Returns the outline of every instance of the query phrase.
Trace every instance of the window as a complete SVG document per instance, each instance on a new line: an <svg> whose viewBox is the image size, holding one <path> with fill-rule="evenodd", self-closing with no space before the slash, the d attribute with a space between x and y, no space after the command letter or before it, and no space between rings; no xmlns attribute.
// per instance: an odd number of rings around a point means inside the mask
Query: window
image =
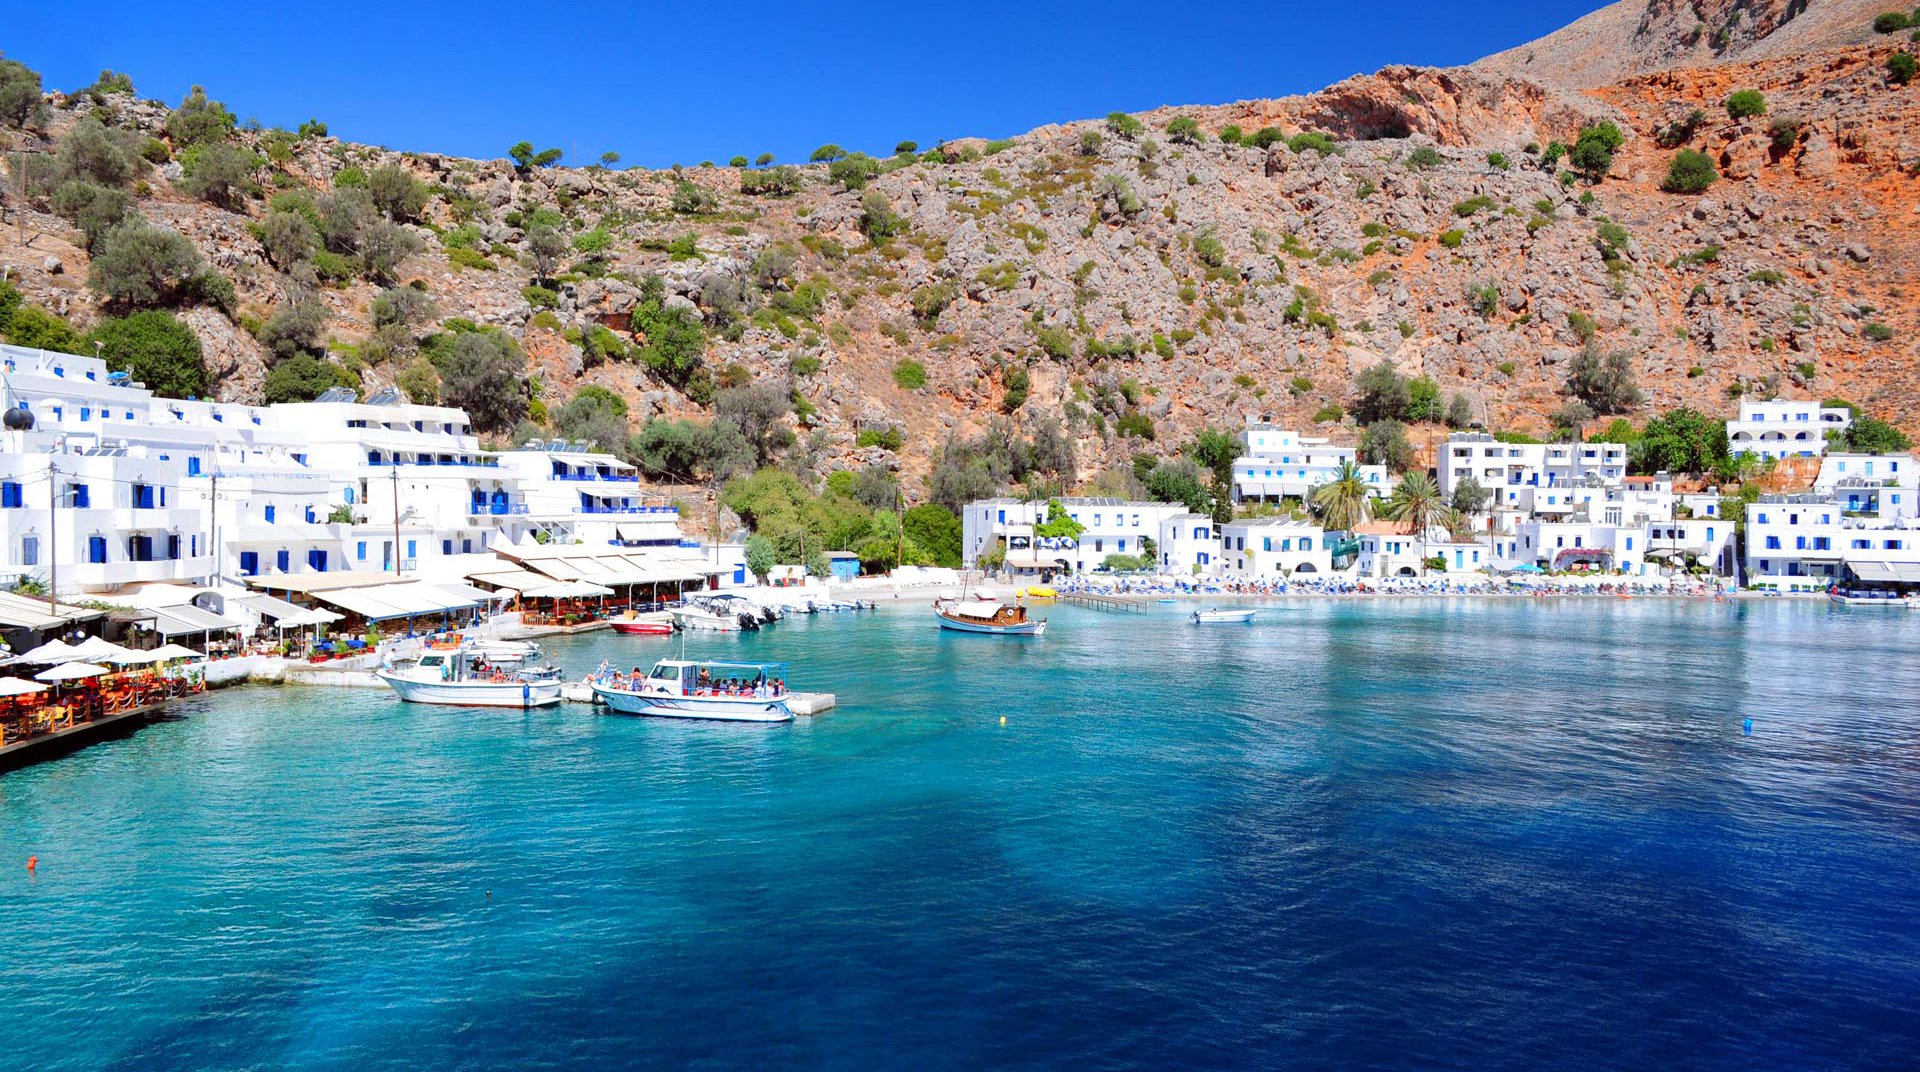
<svg viewBox="0 0 1920 1072"><path fill-rule="evenodd" d="M102 564L107 562L107 544L105 536L95 535L88 538L88 562L94 564Z"/></svg>
<svg viewBox="0 0 1920 1072"><path fill-rule="evenodd" d="M411 539L406 542L406 554L409 559L417 557L417 541Z"/></svg>
<svg viewBox="0 0 1920 1072"><path fill-rule="evenodd" d="M286 573L290 571L291 558L289 549L281 549L275 552L275 561L276 569L282 573Z"/></svg>
<svg viewBox="0 0 1920 1072"><path fill-rule="evenodd" d="M71 506L75 509L85 509L90 508L90 491L88 485L75 483L68 485L71 497Z"/></svg>
<svg viewBox="0 0 1920 1072"><path fill-rule="evenodd" d="M356 547L356 559L364 562L367 558L367 541L358 541Z"/></svg>
<svg viewBox="0 0 1920 1072"><path fill-rule="evenodd" d="M38 566L39 554L39 538L35 535L24 535L21 540L20 562L24 566Z"/></svg>
<svg viewBox="0 0 1920 1072"><path fill-rule="evenodd" d="M1889 539L1884 541L1884 549L1893 550L1898 550L1902 549L1902 541Z"/></svg>
<svg viewBox="0 0 1920 1072"><path fill-rule="evenodd" d="M1780 537L1774 535L1770 535L1765 538L1765 548L1769 550L1781 549Z"/></svg>
<svg viewBox="0 0 1920 1072"><path fill-rule="evenodd" d="M201 475L201 459L197 456L189 456L187 470L189 476L196 476Z"/></svg>
<svg viewBox="0 0 1920 1072"><path fill-rule="evenodd" d="M307 559L309 567L316 572L327 572L327 554L325 550L316 548L308 551Z"/></svg>
<svg viewBox="0 0 1920 1072"><path fill-rule="evenodd" d="M177 534L168 534L166 545L166 559L171 560L178 560L181 556L181 537Z"/></svg>
<svg viewBox="0 0 1920 1072"><path fill-rule="evenodd" d="M21 508L23 504L23 494L22 485L16 482L9 481L0 484L0 508Z"/></svg>
<svg viewBox="0 0 1920 1072"><path fill-rule="evenodd" d="M453 552L453 543L452 539L448 538L442 541L443 548L441 554L450 556Z"/></svg>
<svg viewBox="0 0 1920 1072"><path fill-rule="evenodd" d="M154 486L143 484L135 484L132 488L133 507L139 509L152 509L155 504Z"/></svg>
<svg viewBox="0 0 1920 1072"><path fill-rule="evenodd" d="M1631 552L1634 548L1634 544L1633 537L1629 536L1625 538L1625 549Z"/></svg>
<svg viewBox="0 0 1920 1072"><path fill-rule="evenodd" d="M276 516L276 507L271 504L263 505L263 518L265 522L270 524L275 522Z"/></svg>
<svg viewBox="0 0 1920 1072"><path fill-rule="evenodd" d="M241 551L239 557L241 574L248 576L254 576L259 574L258 553L253 551Z"/></svg>

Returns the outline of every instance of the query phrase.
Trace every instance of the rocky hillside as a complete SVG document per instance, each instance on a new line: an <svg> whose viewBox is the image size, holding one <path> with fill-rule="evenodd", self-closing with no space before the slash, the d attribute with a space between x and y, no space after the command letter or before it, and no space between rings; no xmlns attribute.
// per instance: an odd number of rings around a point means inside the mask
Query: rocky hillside
<svg viewBox="0 0 1920 1072"><path fill-rule="evenodd" d="M319 302L326 316L304 340L349 382L435 393L416 351L433 353L434 321L460 317L511 336L526 353L535 422L592 384L623 397L635 427L654 417L703 418L716 385L771 383L792 400L809 464L827 467L881 461L920 476L941 444L990 429L1061 425L1082 477L1179 446L1193 430L1257 414L1351 440L1353 376L1384 359L1460 398L1475 424L1539 431L1566 400L1567 367L1585 349L1622 354L1646 397L1636 416L1681 404L1724 414L1743 393L1849 398L1918 433L1920 315L1909 295L1920 249L1920 87L1896 83L1887 65L1909 34L1873 32L1873 8L1844 0L1636 0L1615 5L1540 41L1462 69L1388 68L1306 96L1182 108L1044 127L1005 142L963 141L852 163L646 171L471 160L346 144L321 134L236 130L226 140L252 153L240 189L211 193L168 105L114 90L48 95L45 118L13 126L1 258L24 295L83 329L124 311L88 287L88 238L57 200L58 156L82 122L125 131L155 163L125 180L138 213L187 237L236 290L232 303L166 297L201 339L221 398L261 398L270 366L304 345L274 314ZM394 239L332 216L375 173L396 164L419 183L420 200L387 212L408 235L396 264L367 264L354 243ZM1555 150L1602 121L1625 135L1605 172L1577 176ZM1703 151L1720 176L1703 194L1661 190L1677 150ZM434 320L393 326L375 298L407 283L432 297ZM317 236L290 256L269 210L279 196L282 215L303 203ZM1724 101L1736 89L1760 92L1766 114L1732 118ZM699 368L673 363L690 323ZM511 400L496 431L504 436L522 402Z"/></svg>

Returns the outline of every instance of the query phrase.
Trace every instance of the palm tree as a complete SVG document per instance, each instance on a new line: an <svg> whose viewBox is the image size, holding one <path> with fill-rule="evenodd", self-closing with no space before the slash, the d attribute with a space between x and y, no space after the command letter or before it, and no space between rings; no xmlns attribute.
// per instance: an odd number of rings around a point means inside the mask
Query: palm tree
<svg viewBox="0 0 1920 1072"><path fill-rule="evenodd" d="M1351 531L1368 519L1368 489L1357 464L1351 460L1342 462L1334 478L1312 491L1311 502L1320 515L1325 528L1337 531Z"/></svg>
<svg viewBox="0 0 1920 1072"><path fill-rule="evenodd" d="M1451 510L1432 479L1425 474L1416 472L1403 475L1382 513L1389 519L1409 524L1416 539L1424 540L1429 530L1444 523Z"/></svg>

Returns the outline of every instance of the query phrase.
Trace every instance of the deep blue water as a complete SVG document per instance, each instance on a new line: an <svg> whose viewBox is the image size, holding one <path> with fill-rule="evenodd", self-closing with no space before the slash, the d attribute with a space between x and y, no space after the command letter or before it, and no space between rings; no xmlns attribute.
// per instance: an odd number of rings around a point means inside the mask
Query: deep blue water
<svg viewBox="0 0 1920 1072"><path fill-rule="evenodd" d="M791 660L796 685L839 692L839 710L786 727L685 724L602 716L576 706L526 715L401 706L379 691L239 688L185 705L176 719L0 780L0 1067L43 1070L663 1068L1914 1069L1920 1049L1920 614L1800 605L1598 601L1282 603L1252 627L1194 629L1165 607L1143 617L1054 608L1051 635L1031 643L937 633L921 610L789 621L751 638L696 641L693 651ZM567 665L645 661L669 642L604 635L553 644Z"/></svg>

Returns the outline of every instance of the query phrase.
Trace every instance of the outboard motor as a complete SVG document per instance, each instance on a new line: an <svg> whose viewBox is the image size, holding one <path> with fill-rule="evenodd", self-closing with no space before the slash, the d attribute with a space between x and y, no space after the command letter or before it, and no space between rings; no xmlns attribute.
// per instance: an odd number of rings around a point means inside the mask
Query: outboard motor
<svg viewBox="0 0 1920 1072"><path fill-rule="evenodd" d="M759 620L749 613L742 612L737 615L737 619L740 625L743 630L757 630L760 626Z"/></svg>

